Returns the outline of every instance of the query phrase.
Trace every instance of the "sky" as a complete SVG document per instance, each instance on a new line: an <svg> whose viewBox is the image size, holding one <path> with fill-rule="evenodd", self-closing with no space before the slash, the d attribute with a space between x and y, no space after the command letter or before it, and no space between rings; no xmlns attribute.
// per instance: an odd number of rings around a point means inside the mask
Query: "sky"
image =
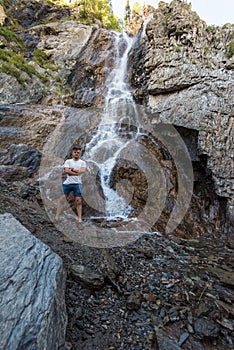
<svg viewBox="0 0 234 350"><path fill-rule="evenodd" d="M196 12L202 20L203 20L209 25L217 25L221 26L226 23L230 23L234 24L234 0L188 0L187 3L192 3L192 10ZM123 18L124 10L126 4L126 0L112 0L112 5L114 13L118 18ZM153 6L157 9L159 1L155 0L137 0L141 5L148 4ZM133 4L137 1L135 0L129 0L131 9L133 8ZM172 1L162 0L167 3L169 3Z"/></svg>

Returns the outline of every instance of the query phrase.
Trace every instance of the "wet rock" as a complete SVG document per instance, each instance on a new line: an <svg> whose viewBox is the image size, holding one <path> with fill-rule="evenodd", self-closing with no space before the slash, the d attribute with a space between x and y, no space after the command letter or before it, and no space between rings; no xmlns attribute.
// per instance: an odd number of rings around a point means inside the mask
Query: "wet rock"
<svg viewBox="0 0 234 350"><path fill-rule="evenodd" d="M94 106L92 105L102 107L106 91L105 84L107 77L114 65L113 48L115 44L115 36L106 30L102 29L97 29L94 33L85 49L81 52L68 80L69 85L71 86L74 92L72 106L79 107ZM108 66L106 63L108 60Z"/></svg>
<svg viewBox="0 0 234 350"><path fill-rule="evenodd" d="M63 347L65 343L66 315L64 295L65 283L65 274L63 268L61 259L47 246L31 235L29 231L23 226L10 214L4 214L0 216L0 237L1 247L0 251L1 265L0 304L0 325L1 331L0 348L9 350L30 348L34 343L34 348L38 350L43 349L58 349Z"/></svg>
<svg viewBox="0 0 234 350"><path fill-rule="evenodd" d="M70 272L73 278L77 281L81 283L85 286L89 288L99 289L102 288L105 282L104 280L104 276L102 274L92 270L89 268L83 265L72 265L71 268Z"/></svg>
<svg viewBox="0 0 234 350"><path fill-rule="evenodd" d="M207 338L217 338L219 335L220 330L219 327L216 326L215 323L208 319L204 318L199 318L194 322L194 326L195 336L196 337L200 339Z"/></svg>

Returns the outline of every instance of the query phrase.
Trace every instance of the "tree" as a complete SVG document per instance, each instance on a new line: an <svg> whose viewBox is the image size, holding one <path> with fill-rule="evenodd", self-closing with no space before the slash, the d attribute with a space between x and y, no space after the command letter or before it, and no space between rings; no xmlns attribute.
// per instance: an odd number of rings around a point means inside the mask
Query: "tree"
<svg viewBox="0 0 234 350"><path fill-rule="evenodd" d="M125 10L124 19L124 26L127 26L130 21L131 15L131 10L129 2L129 0L126 0Z"/></svg>
<svg viewBox="0 0 234 350"><path fill-rule="evenodd" d="M120 24L118 19L113 13L111 0L83 0L83 8L81 12L80 12L82 17L90 22L94 22L96 19L100 20L104 27L108 28L106 29L120 30Z"/></svg>
<svg viewBox="0 0 234 350"><path fill-rule="evenodd" d="M133 10L135 13L140 15L142 11L141 4L139 2L135 2L133 8Z"/></svg>

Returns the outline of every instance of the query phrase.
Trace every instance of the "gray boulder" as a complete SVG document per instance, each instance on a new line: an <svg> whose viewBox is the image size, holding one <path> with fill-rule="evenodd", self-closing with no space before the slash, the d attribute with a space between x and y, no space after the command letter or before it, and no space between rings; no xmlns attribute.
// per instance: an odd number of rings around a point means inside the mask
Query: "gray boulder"
<svg viewBox="0 0 234 350"><path fill-rule="evenodd" d="M47 246L37 239L9 213L0 215L0 259L1 263L0 274L0 349L4 350L25 349L29 350L65 349L65 332L67 320L64 297L65 281L65 275L61 259Z"/></svg>

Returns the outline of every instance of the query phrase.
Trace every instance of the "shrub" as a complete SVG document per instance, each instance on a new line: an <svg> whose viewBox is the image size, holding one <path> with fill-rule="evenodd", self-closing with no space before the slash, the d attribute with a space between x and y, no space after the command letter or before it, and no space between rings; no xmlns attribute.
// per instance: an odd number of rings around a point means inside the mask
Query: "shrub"
<svg viewBox="0 0 234 350"><path fill-rule="evenodd" d="M234 54L234 41L231 41L227 46L226 52L225 54L227 58L231 58Z"/></svg>

